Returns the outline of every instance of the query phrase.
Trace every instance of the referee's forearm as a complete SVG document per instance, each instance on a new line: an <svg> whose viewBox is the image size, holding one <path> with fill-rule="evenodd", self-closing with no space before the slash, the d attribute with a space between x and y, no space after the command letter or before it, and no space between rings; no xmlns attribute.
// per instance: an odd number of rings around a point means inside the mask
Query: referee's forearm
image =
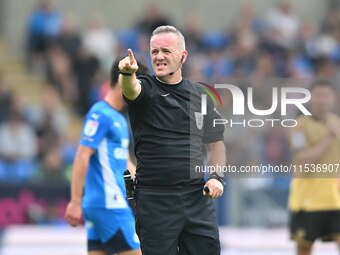
<svg viewBox="0 0 340 255"><path fill-rule="evenodd" d="M207 146L208 152L208 161L210 166L225 166L226 164L226 150L223 141L219 141L217 142L208 144ZM223 172L219 174L219 175L223 176Z"/></svg>
<svg viewBox="0 0 340 255"><path fill-rule="evenodd" d="M141 88L139 83L137 80L136 74L132 74L131 76L124 76L120 74L119 77L119 84L125 97L129 99L130 100L134 100L139 94L141 90Z"/></svg>

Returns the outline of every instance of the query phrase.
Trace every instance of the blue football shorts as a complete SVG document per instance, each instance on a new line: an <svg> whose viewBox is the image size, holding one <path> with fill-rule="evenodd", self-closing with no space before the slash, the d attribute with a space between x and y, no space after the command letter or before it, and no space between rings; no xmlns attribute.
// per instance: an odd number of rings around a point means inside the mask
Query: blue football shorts
<svg viewBox="0 0 340 255"><path fill-rule="evenodd" d="M139 249L140 247L140 243L135 230L135 219L130 208L126 209L117 209L95 208L83 208L83 212L85 220L85 224L87 232L87 241L88 251L103 250L113 254L125 251Z"/></svg>

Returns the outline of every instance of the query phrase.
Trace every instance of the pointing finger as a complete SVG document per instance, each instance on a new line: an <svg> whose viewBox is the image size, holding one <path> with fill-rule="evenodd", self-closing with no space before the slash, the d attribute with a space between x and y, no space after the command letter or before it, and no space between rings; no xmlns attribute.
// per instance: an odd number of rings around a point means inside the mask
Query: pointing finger
<svg viewBox="0 0 340 255"><path fill-rule="evenodd" d="M135 60L135 58L132 50L130 49L128 49L128 54L130 62L130 64L134 64Z"/></svg>

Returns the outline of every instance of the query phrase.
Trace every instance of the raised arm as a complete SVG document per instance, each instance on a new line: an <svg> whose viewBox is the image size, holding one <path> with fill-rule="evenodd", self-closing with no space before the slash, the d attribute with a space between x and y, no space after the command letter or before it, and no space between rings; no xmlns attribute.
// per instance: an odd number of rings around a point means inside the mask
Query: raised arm
<svg viewBox="0 0 340 255"><path fill-rule="evenodd" d="M126 98L130 100L133 100L137 98L141 91L141 85L138 81L136 75L136 73L138 69L138 65L133 53L131 49L128 49L128 56L121 60L119 63L118 67L120 72L119 79L119 83L123 93Z"/></svg>

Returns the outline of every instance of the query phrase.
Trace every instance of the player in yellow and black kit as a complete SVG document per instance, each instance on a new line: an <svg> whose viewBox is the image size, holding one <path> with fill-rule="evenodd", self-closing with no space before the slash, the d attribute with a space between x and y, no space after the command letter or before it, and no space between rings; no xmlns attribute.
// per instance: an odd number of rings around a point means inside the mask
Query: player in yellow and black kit
<svg viewBox="0 0 340 255"><path fill-rule="evenodd" d="M294 154L294 163L297 167L298 172L292 181L290 189L289 204L289 208L291 212L291 220L290 224L291 238L297 242L297 255L310 255L313 243L318 237L325 241L336 240L340 249L340 196L339 181L340 171L339 167L340 159L340 118L331 112L337 99L337 95L335 87L327 81L323 80L314 83L311 88L311 93L310 110L313 116L302 116L298 118L298 125L293 130L291 134L291 144Z"/></svg>

